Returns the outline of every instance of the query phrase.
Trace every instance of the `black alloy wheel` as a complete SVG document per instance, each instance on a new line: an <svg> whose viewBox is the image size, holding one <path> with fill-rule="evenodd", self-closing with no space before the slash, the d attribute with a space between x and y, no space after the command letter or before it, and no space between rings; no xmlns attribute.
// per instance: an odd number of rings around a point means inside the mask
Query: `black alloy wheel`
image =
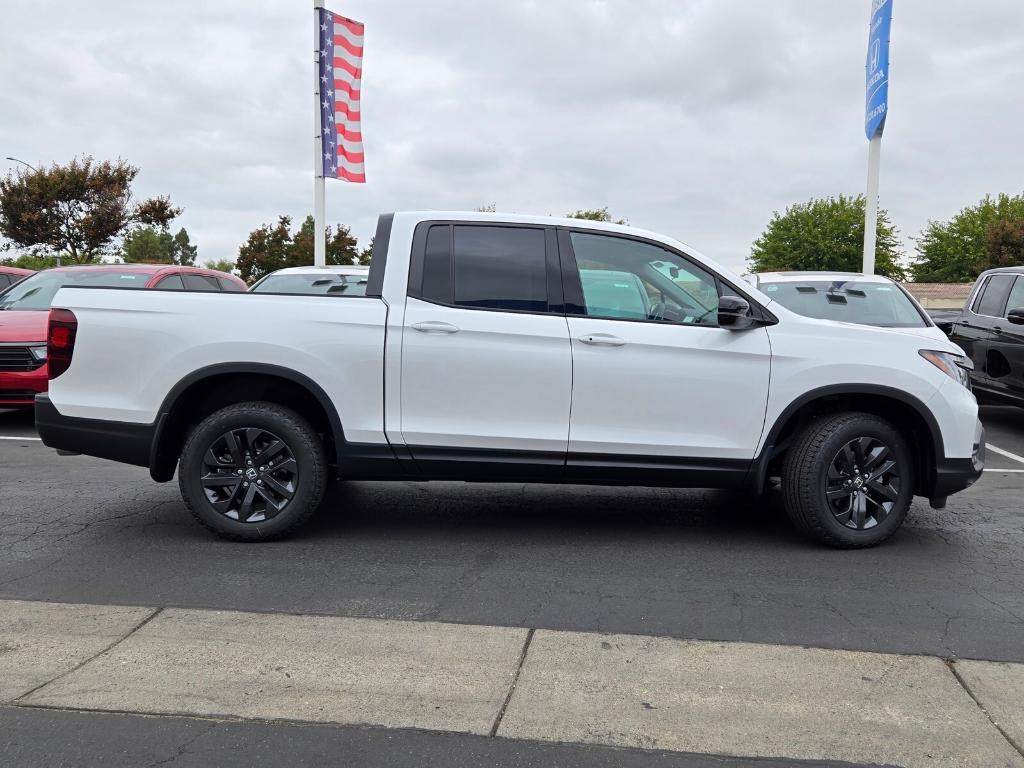
<svg viewBox="0 0 1024 768"><path fill-rule="evenodd" d="M811 420L795 435L782 463L782 491L787 514L797 529L806 535L832 547L848 549L874 546L889 538L905 520L913 498L915 485L915 468L912 451L906 435L892 423L874 414L859 412L840 412L818 416Z"/></svg>
<svg viewBox="0 0 1024 768"><path fill-rule="evenodd" d="M900 496L901 481L900 470L892 450L880 439L869 437L860 437L849 442L838 451L830 463L827 476L826 499L836 520L846 527L855 530L865 530L877 526L889 516Z"/></svg>
<svg viewBox="0 0 1024 768"><path fill-rule="evenodd" d="M299 484L299 468L293 453L286 443L274 433L260 428L240 428L228 431L216 438L204 455L200 481L212 508L229 519L248 524L264 522L274 518L285 509L294 497Z"/></svg>
<svg viewBox="0 0 1024 768"><path fill-rule="evenodd" d="M254 401L226 406L204 418L189 434L181 453L178 476L183 499L196 520L222 537L240 541L266 541L283 537L304 523L319 507L325 493L329 470L323 438L303 416L277 403Z"/></svg>

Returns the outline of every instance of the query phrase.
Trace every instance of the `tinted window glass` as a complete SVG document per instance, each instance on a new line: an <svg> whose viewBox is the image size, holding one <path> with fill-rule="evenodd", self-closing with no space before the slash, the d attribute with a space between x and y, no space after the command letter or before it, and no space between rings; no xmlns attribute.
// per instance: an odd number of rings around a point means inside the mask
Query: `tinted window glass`
<svg viewBox="0 0 1024 768"><path fill-rule="evenodd" d="M11 281L7 275L0 274L0 290L1 290L7 287L11 284Z"/></svg>
<svg viewBox="0 0 1024 768"><path fill-rule="evenodd" d="M0 297L0 310L48 310L53 299L59 289L64 286L84 286L130 288L144 288L150 278L149 274L83 268L65 271L49 270L37 273L14 285Z"/></svg>
<svg viewBox="0 0 1024 768"><path fill-rule="evenodd" d="M243 288L232 281L227 279L218 277L216 279L220 287L221 291L228 292L244 292Z"/></svg>
<svg viewBox="0 0 1024 768"><path fill-rule="evenodd" d="M543 230L517 227L454 226L454 303L458 306L518 311L547 312L547 295L545 238Z"/></svg>
<svg viewBox="0 0 1024 768"><path fill-rule="evenodd" d="M990 276L974 311L978 314L1002 318L1014 277L1013 275L997 275Z"/></svg>
<svg viewBox="0 0 1024 768"><path fill-rule="evenodd" d="M593 317L711 326L717 326L718 292L716 280L711 274L674 253L652 245L623 238L574 232L571 236L572 247L578 264L586 314Z"/></svg>
<svg viewBox="0 0 1024 768"><path fill-rule="evenodd" d="M855 280L810 280L759 283L760 290L791 311L811 318L832 320L883 327L926 327L926 323L912 302L898 286L890 283L862 282Z"/></svg>
<svg viewBox="0 0 1024 768"><path fill-rule="evenodd" d="M192 291L220 291L220 286L215 278L203 275L193 274L185 274L183 277L184 284L186 289Z"/></svg>
<svg viewBox="0 0 1024 768"><path fill-rule="evenodd" d="M181 277L178 275L172 275L161 280L156 287L163 290L184 290L184 286Z"/></svg>
<svg viewBox="0 0 1024 768"><path fill-rule="evenodd" d="M1016 309L1024 309L1024 276L1019 276L1016 280L1010 293L1004 316L1008 316L1009 312Z"/></svg>
<svg viewBox="0 0 1024 768"><path fill-rule="evenodd" d="M448 225L430 227L426 241L423 266L422 289L422 296L430 300L450 305L453 301L452 284L451 229Z"/></svg>

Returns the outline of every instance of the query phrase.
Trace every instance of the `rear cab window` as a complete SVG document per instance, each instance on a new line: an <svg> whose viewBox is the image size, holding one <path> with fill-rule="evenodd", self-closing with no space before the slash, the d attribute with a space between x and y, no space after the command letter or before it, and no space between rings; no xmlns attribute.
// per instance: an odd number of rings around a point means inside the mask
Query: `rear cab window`
<svg viewBox="0 0 1024 768"><path fill-rule="evenodd" d="M545 228L508 225L445 224L431 224L423 237L410 271L409 295L435 303L462 308L518 312L547 313L551 307L549 299L551 257L548 252Z"/></svg>
<svg viewBox="0 0 1024 768"><path fill-rule="evenodd" d="M1008 274L994 274L987 279L972 307L972 311L976 314L991 317L1003 317L1010 291L1016 275Z"/></svg>

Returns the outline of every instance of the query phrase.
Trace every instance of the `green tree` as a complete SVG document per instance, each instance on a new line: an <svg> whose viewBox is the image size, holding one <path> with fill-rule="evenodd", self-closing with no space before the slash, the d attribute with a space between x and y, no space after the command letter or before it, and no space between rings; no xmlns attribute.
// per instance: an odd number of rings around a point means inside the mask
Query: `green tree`
<svg viewBox="0 0 1024 768"><path fill-rule="evenodd" d="M8 173L0 182L0 232L18 247L43 249L46 253L59 255L77 263L91 263L98 260L108 249L113 240L121 236L134 224L165 226L181 212L165 197L156 197L133 204L131 186L139 170L122 160L97 162L89 155L62 165L57 164L36 170L23 169Z"/></svg>
<svg viewBox="0 0 1024 768"><path fill-rule="evenodd" d="M208 261L203 264L206 268L228 273L235 274L235 262L228 259L221 259L214 261Z"/></svg>
<svg viewBox="0 0 1024 768"><path fill-rule="evenodd" d="M841 195L833 198L815 199L788 207L784 213L775 212L763 233L754 242L748 264L752 272L801 270L858 272L862 270L865 204L865 196L849 197ZM874 267L877 272L894 279L905 279L905 270L899 262L901 252L896 230L885 211L879 209Z"/></svg>
<svg viewBox="0 0 1024 768"><path fill-rule="evenodd" d="M985 269L1001 267L1024 265L1024 220L1016 221L1010 221L1000 220L987 225L985 235Z"/></svg>
<svg viewBox="0 0 1024 768"><path fill-rule="evenodd" d="M194 266L198 255L198 247L191 243L189 235L185 229L181 228L173 237L173 242L172 255L174 263L185 266Z"/></svg>
<svg viewBox="0 0 1024 768"><path fill-rule="evenodd" d="M572 213L565 214L567 218L572 218L625 225L629 222L625 219L614 219L607 206L599 209L579 210Z"/></svg>
<svg viewBox="0 0 1024 768"><path fill-rule="evenodd" d="M374 242L374 237L371 236L369 243L366 247L359 251L358 264L363 265L369 265L372 257Z"/></svg>
<svg viewBox="0 0 1024 768"><path fill-rule="evenodd" d="M989 260L986 242L988 229L1000 222L1024 222L1024 195L1011 196L1006 194L1000 194L994 198L987 195L976 205L966 207L947 221L930 221L916 242L916 256L910 270L916 282L971 282L984 270L998 265Z"/></svg>
<svg viewBox="0 0 1024 768"><path fill-rule="evenodd" d="M120 255L125 263L162 263L194 266L198 248L192 244L187 232L183 227L173 236L166 227L141 226L131 230L124 236Z"/></svg>
<svg viewBox="0 0 1024 768"><path fill-rule="evenodd" d="M251 232L245 244L241 246L236 264L239 275L246 281L251 283L269 273L286 267L312 265L314 260L314 218L308 215L294 235L290 231L292 218L282 215L274 226L265 224ZM357 240L352 236L348 227L340 225L336 227L326 226L326 262L331 265L358 264L360 256L357 246Z"/></svg>

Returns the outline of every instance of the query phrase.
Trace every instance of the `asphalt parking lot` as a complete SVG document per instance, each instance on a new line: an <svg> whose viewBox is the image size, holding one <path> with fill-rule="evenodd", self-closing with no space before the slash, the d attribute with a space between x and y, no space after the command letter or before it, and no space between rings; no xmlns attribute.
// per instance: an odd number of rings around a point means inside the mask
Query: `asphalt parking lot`
<svg viewBox="0 0 1024 768"><path fill-rule="evenodd" d="M316 520L291 540L254 546L220 541L192 522L180 500L176 484L153 485L146 471L84 457L60 457L37 441L29 414L0 411L0 599L192 608L391 619L786 645L1024 663L1024 409L985 407L982 414L990 446L988 470L979 483L936 512L918 499L904 528L886 544L871 550L845 553L816 546L793 533L773 496L758 500L717 491L461 484L337 484ZM630 764L630 752L603 753L596 747L544 746L512 741L502 747L472 739L389 731L382 737L396 753L425 755L442 743L447 765L489 759L489 750L508 749L522 761ZM170 730L220 743L237 737L252 725L221 724L213 736L187 721L170 721ZM27 733L51 728L55 713L0 710ZM328 737L357 749L373 740L373 732L357 729ZM296 743L291 735L266 732L270 752ZM671 765L720 764L677 754L658 757ZM105 733L132 728L118 720Z"/></svg>

